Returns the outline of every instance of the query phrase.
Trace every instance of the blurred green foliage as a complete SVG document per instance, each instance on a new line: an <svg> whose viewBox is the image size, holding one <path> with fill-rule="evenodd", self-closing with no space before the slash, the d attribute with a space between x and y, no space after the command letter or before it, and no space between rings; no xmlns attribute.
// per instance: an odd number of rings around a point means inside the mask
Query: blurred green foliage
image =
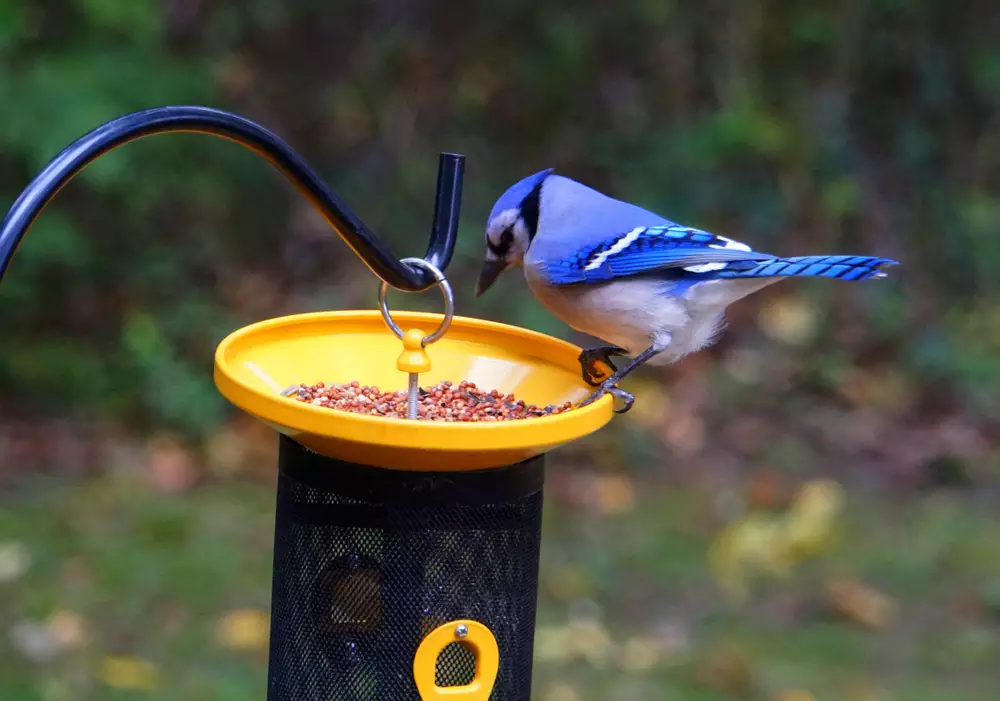
<svg viewBox="0 0 1000 701"><path fill-rule="evenodd" d="M826 326L803 355L843 346L834 329L857 324L867 337L843 349L848 355L880 342L917 376L930 376L995 415L981 389L998 387L998 335L979 323L998 298L1000 148L1000 57L989 2L699 3L639 2L581 10L576 4L511 2L476 8L430 1L414 3L224 3L80 0L65 4L0 2L0 104L7 105L0 134L0 191L8 202L65 144L108 119L148 106L183 103L222 106L260 121L292 142L401 255L420 252L428 227L436 152L455 149L470 156L461 249L450 274L467 291L480 253L482 223L492 199L514 180L545 165L695 225L745 238L763 249L789 254L844 250L892 256L903 262L892 283L847 291L835 285L805 285ZM0 310L8 330L0 341L0 386L27 406L94 411L200 435L225 412L206 371L213 343L244 321L311 307L373 306L368 293L346 293L338 281L366 273L261 161L228 144L201 136L169 136L133 144L101 159L65 190L35 226L0 292ZM462 296L461 309L563 334L517 282L479 303Z"/></svg>
<svg viewBox="0 0 1000 701"><path fill-rule="evenodd" d="M435 0L365 2L150 0L0 1L0 199L7 204L66 145L93 127L128 112L165 104L201 104L228 109L260 122L290 142L399 256L421 254L428 238L437 153L453 150L468 155L462 230L450 277L461 314L490 317L581 341L534 302L518 275L506 275L484 299L472 299L486 213L507 185L545 166L676 219L780 254L865 253L900 259L888 280L860 285L788 281L735 306L722 342L673 368L636 377L637 408L606 431L552 455L536 688L543 701L662 698L880 701L995 697L1000 597L995 509L1000 448L1000 15L990 0L893 0L587 3L510 1L478 6ZM231 456L272 468L212 385L212 354L219 339L245 323L286 313L375 306L375 279L265 162L232 144L198 135L170 135L136 142L103 157L67 187L33 226L0 289L0 473L82 465L90 445L59 421L68 417L108 444L99 479L58 487L45 482L0 494L0 612L4 636L0 645L0 697L22 701L135 697L136 692L103 686L95 670L110 653L149 659L161 672L156 698L259 699L265 652L237 653L210 640L210 621L230 610L267 606L271 486L249 486ZM793 485L822 474L844 483L848 493L840 547L777 582L764 581L742 608L712 589L706 553L717 534L746 515L781 510ZM32 635L69 637L76 624L91 636L55 663L21 664ZM188 455L143 445L161 429L183 436ZM394 307L438 309L433 293L391 300ZM579 624L579 602L595 603L611 620ZM152 488L116 474L130 469L154 475ZM606 645L611 639L635 653L625 665ZM583 647L570 657L558 643L566 632ZM32 566L17 572L17 548L30 552Z"/></svg>

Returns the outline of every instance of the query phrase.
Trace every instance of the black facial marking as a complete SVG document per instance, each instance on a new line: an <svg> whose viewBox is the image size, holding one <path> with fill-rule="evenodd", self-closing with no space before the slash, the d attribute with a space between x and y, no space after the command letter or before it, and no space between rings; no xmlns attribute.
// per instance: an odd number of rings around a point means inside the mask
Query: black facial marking
<svg viewBox="0 0 1000 701"><path fill-rule="evenodd" d="M509 251L513 242L514 237L513 230L513 226L509 226L502 232L499 244L494 244L491 240L487 239L487 244L490 250L499 258L504 258Z"/></svg>
<svg viewBox="0 0 1000 701"><path fill-rule="evenodd" d="M520 206L521 216L525 224L530 242L536 236L540 212L540 194L542 186L544 182L544 177L535 186L522 202Z"/></svg>

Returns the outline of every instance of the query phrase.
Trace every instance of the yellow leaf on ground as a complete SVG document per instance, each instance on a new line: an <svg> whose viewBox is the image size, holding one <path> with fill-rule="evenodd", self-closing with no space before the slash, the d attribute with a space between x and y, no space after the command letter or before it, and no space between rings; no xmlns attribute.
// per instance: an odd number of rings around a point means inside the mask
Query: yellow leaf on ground
<svg viewBox="0 0 1000 701"><path fill-rule="evenodd" d="M788 565L785 557L782 520L763 513L752 513L724 530L713 542L708 553L709 564L719 584L737 601L744 600L748 594L750 582L757 573L765 571L780 575L787 573Z"/></svg>
<svg viewBox="0 0 1000 701"><path fill-rule="evenodd" d="M576 656L596 665L603 663L613 651L613 642L607 630L599 623L595 621L581 621L570 624L569 641L572 651Z"/></svg>
<svg viewBox="0 0 1000 701"><path fill-rule="evenodd" d="M654 667L660 662L662 650L660 642L654 638L637 637L627 640L621 650L619 658L619 665L625 670L631 672L644 672Z"/></svg>
<svg viewBox="0 0 1000 701"><path fill-rule="evenodd" d="M796 495L787 516L787 547L798 559L817 554L825 548L830 540L836 519L843 507L845 497L843 489L839 484L831 480L816 480L807 483Z"/></svg>
<svg viewBox="0 0 1000 701"><path fill-rule="evenodd" d="M535 654L540 661L561 663L569 660L572 654L569 643L569 631L568 627L552 626L540 626L536 629L535 640Z"/></svg>
<svg viewBox="0 0 1000 701"><path fill-rule="evenodd" d="M267 646L269 641L269 616L265 611L257 610L236 610L228 613L219 620L216 627L216 641L223 647L236 650L254 650L261 649Z"/></svg>
<svg viewBox="0 0 1000 701"><path fill-rule="evenodd" d="M764 574L777 578L788 577L798 562L821 553L831 541L836 521L844 503L843 489L835 482L827 480L814 480L800 489L786 513L778 516L762 511L754 511L727 527L712 543L708 556L713 573L720 585L737 601L745 600L749 593L749 585L755 575Z"/></svg>
<svg viewBox="0 0 1000 701"><path fill-rule="evenodd" d="M607 661L614 651L614 644L607 630L598 621L583 620L570 623L564 626L553 626L539 627L536 633L535 649L539 659L550 662L567 662L574 659L583 660L593 665L599 665Z"/></svg>
<svg viewBox="0 0 1000 701"><path fill-rule="evenodd" d="M150 691L156 688L158 675L156 667L152 663L133 656L107 656L101 663L99 670L99 677L105 685L115 688L133 690Z"/></svg>

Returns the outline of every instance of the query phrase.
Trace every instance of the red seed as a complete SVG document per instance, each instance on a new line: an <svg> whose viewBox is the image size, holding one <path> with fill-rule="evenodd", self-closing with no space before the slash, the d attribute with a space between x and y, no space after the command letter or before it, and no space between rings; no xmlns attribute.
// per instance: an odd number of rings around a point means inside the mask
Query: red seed
<svg viewBox="0 0 1000 701"><path fill-rule="evenodd" d="M457 422L488 422L518 420L564 413L574 408L569 401L559 405L548 405L543 408L528 404L514 395L496 390L484 391L477 389L475 383L463 380L456 385L448 380L423 389L418 404L418 420ZM407 393L401 390L381 391L378 387L363 385L356 381L344 384L328 384L321 382L311 385L301 384L294 398L301 402L330 409L384 417L405 418L407 414Z"/></svg>

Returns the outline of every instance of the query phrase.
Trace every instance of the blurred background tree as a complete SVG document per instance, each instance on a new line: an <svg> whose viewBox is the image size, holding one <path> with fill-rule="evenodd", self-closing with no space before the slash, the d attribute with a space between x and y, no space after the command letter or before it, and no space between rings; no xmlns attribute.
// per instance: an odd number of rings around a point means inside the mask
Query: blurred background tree
<svg viewBox="0 0 1000 701"><path fill-rule="evenodd" d="M993 514L1000 444L1000 14L988 0L848 0L810 3L635 0L616 4L512 1L475 7L436 0L364 2L151 0L0 1L0 193L7 204L61 148L93 127L130 111L165 104L204 104L238 112L289 140L400 256L422 253L430 220L437 152L458 151L469 157L459 250L449 270L462 313L506 321L581 341L541 308L513 275L480 301L472 298L486 213L500 191L545 166L681 221L788 256L823 251L884 255L902 261L889 280L868 285L786 282L736 306L721 344L662 372L637 377L638 409L595 437L552 456L537 691L547 701L647 698L983 699L997 695L1000 646L1000 529ZM9 583L0 603L0 697L20 701L143 693L160 698L260 699L263 690L253 611L266 607L272 436L229 408L211 385L211 355L218 340L242 324L285 313L375 306L373 277L273 170L243 149L205 136L175 135L141 141L107 155L64 190L31 230L0 290L0 477L0 572ZM836 522L843 531L799 569L781 514L828 478L846 489ZM745 586L752 569L771 574L735 604L724 593ZM393 303L435 310L434 294ZM213 615L227 633L206 632Z"/></svg>

